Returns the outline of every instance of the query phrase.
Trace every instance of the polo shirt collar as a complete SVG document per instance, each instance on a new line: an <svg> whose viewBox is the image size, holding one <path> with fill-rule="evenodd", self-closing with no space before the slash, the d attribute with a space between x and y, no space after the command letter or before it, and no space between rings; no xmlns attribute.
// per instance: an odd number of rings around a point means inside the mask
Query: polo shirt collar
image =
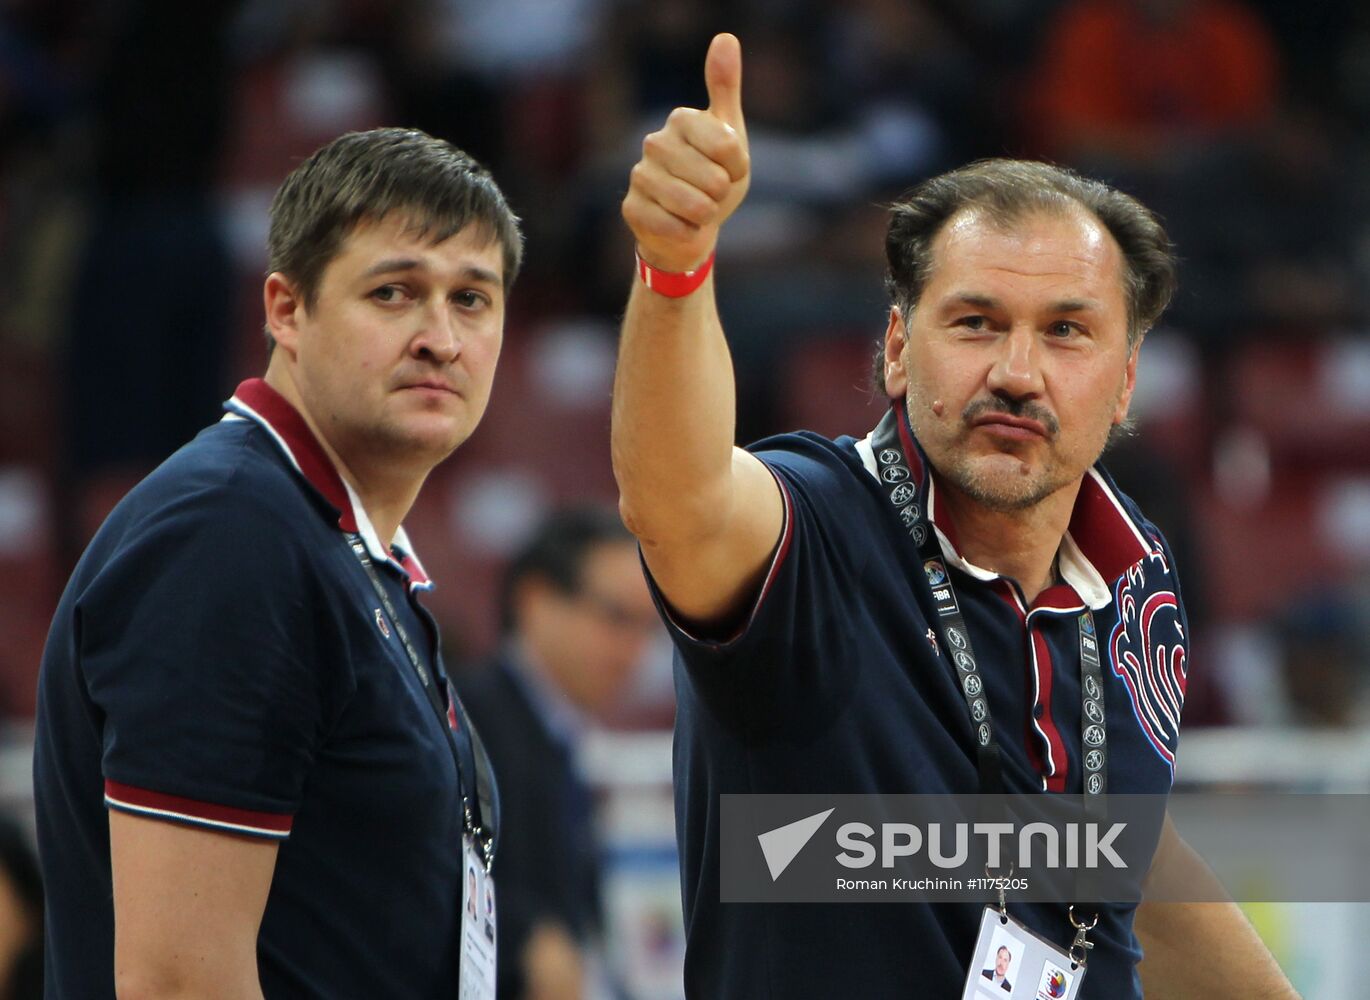
<svg viewBox="0 0 1370 1000"><path fill-rule="evenodd" d="M362 537L372 560L393 563L408 576L411 588L432 588L432 583L415 554L405 529L398 526L390 551L386 550L355 492L339 473L299 412L279 393L261 378L243 381L223 407L228 411L224 420L249 419L264 429L296 471L337 513L339 530Z"/></svg>
<svg viewBox="0 0 1370 1000"><path fill-rule="evenodd" d="M1112 602L1112 584L1136 563L1154 553L1156 546L1124 507L1100 465L1094 465L1083 478L1070 521L1058 552L1058 570L1064 582L1045 589L1033 603L1033 610L1078 611L1084 606L1098 611ZM948 563L975 578L986 581L1000 580L1000 575L970 563L959 554L955 528L942 505L938 505L935 479L927 473L929 464L908 423L907 410L901 399L893 403L899 419L899 430L909 468ZM857 443L857 450L868 473L879 478L872 444L873 432Z"/></svg>

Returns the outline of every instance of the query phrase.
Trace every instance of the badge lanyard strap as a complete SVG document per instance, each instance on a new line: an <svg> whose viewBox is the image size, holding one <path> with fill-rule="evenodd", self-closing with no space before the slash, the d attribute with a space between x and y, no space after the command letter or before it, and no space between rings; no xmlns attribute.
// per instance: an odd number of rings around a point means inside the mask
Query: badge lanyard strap
<svg viewBox="0 0 1370 1000"><path fill-rule="evenodd" d="M951 658L974 732L981 794L1003 793L1002 752L995 735L984 683L948 569L945 579L932 588L946 591L945 600L934 596L943 642ZM1084 805L1087 818L1100 821L1106 812L1104 795L1107 789L1107 736L1100 657L1092 612L1086 607L1077 619L1080 650L1082 710L1082 764L1085 772ZM899 411L892 405L871 436L882 489L888 489L888 499L914 543L924 564L933 559L943 566L945 558L927 512L920 509L899 432ZM1083 955L1093 944L1083 941L1089 926L1077 924L1071 907L1071 923L1078 933L1071 953Z"/></svg>
<svg viewBox="0 0 1370 1000"><path fill-rule="evenodd" d="M458 741L447 718L447 713L430 672L424 665L375 569L364 542L359 534L348 534L348 541L366 573L395 631L447 739L457 771L462 801L464 830L472 835L479 848L487 872L493 860L496 830L481 826L485 817L492 814L492 793L488 769L482 767L474 745L474 731L453 697L453 711L462 715L463 726L468 736L467 741ZM469 795L467 777L470 773L476 776L476 801L473 805Z"/></svg>
<svg viewBox="0 0 1370 1000"><path fill-rule="evenodd" d="M938 587L947 590L947 600L935 600L943 641L952 660L975 735L982 793L1003 792L1002 760L985 691L968 628L955 596L955 587L949 575ZM1084 785L1087 815L1103 808L1102 796L1106 791L1106 732L1101 669L1092 614L1087 608L1078 617L1081 659L1082 721L1082 756L1086 777ZM919 507L898 431L898 411L892 407L874 431L873 444L883 488L889 488L889 500L924 560L944 560L932 523Z"/></svg>

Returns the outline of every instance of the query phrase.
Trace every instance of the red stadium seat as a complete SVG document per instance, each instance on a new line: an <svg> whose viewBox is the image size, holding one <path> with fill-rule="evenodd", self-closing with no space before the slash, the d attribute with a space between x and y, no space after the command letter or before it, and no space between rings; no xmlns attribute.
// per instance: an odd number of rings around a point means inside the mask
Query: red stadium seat
<svg viewBox="0 0 1370 1000"><path fill-rule="evenodd" d="M1337 473L1310 476L1291 466L1276 469L1268 494L1245 501L1240 497L1219 497L1212 488L1195 491L1195 521L1202 526L1197 539L1206 570L1210 614L1215 620L1252 621L1276 615L1292 600L1344 582L1354 573L1370 566L1370 532L1364 526L1370 519L1370 478Z"/></svg>
<svg viewBox="0 0 1370 1000"><path fill-rule="evenodd" d="M1264 435L1275 457L1304 466L1370 467L1370 339L1326 337L1319 339L1261 342L1239 351L1226 378L1231 419L1256 429Z"/></svg>
<svg viewBox="0 0 1370 1000"><path fill-rule="evenodd" d="M878 420L887 407L887 399L869 389L872 359L876 345L872 336L854 336L845 338L816 340L797 346L789 353L777 406L780 427L787 429L807 429L832 437L844 434L863 436Z"/></svg>

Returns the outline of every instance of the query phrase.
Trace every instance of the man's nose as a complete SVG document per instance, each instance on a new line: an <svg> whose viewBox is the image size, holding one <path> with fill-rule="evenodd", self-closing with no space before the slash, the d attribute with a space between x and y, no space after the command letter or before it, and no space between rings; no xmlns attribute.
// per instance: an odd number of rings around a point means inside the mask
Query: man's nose
<svg viewBox="0 0 1370 1000"><path fill-rule="evenodd" d="M1014 326L1002 340L999 352L988 374L987 387L993 392L1014 398L1028 397L1040 394L1043 389L1038 342L1033 330L1025 326Z"/></svg>
<svg viewBox="0 0 1370 1000"><path fill-rule="evenodd" d="M445 300L428 304L421 312L421 325L411 342L411 353L419 357L430 357L442 363L450 363L460 354L461 342L454 317Z"/></svg>

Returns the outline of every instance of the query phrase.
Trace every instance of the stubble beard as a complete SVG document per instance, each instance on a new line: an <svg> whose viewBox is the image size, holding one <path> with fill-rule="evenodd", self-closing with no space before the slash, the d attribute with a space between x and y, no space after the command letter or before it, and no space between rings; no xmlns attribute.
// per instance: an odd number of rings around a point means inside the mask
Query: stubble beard
<svg viewBox="0 0 1370 1000"><path fill-rule="evenodd" d="M1039 470L1020 472L982 468L984 464L1016 459L1013 455L969 456L962 450L955 450L951 461L936 469L948 483L977 504L994 513L1015 513L1032 508L1059 490L1069 485L1072 480L1061 475L1053 462Z"/></svg>
<svg viewBox="0 0 1370 1000"><path fill-rule="evenodd" d="M438 433L432 428L426 428L421 431L410 425L403 415L385 414L378 419L354 423L350 429L351 435L362 453L374 456L386 456L388 460L416 469L423 468L425 474L450 456L469 434L464 435L455 427L445 434Z"/></svg>
<svg viewBox="0 0 1370 1000"><path fill-rule="evenodd" d="M1037 419L1047 430L1049 447L1058 438L1059 424L1049 413L1031 404L1018 404L1010 399L977 400L966 407L960 417L961 428L947 445L944 455L928 454L929 461L946 483L980 506L994 513L1015 513L1030 509L1076 480L1062 471L1050 448L1039 468L1025 467L1021 459L1009 452L978 455L970 453L971 421L986 412L1003 412ZM927 452L933 437L923 435L915 411L913 396L910 392L906 405L911 427Z"/></svg>

